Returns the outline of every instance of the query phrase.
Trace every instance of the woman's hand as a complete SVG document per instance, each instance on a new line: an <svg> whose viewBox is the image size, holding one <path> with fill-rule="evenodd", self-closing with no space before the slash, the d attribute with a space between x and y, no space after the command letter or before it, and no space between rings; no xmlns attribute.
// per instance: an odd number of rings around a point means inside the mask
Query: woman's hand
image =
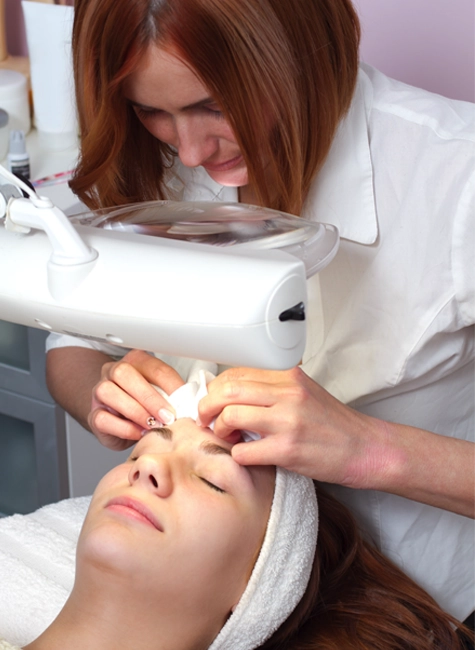
<svg viewBox="0 0 475 650"><path fill-rule="evenodd" d="M275 464L324 482L336 483L358 488L368 487L370 476L383 471L387 461L384 429L379 421L361 414L339 402L298 368L287 371L266 371L242 368L226 370L208 385L208 395L200 401L199 410L201 425L206 426L217 416L213 432L224 439L237 430L248 430L258 433L262 439L254 442L238 444L233 447L233 458L242 465Z"/></svg>
<svg viewBox="0 0 475 650"><path fill-rule="evenodd" d="M199 410L200 423L206 427L215 416L214 433L235 442L237 430L248 430L260 434L261 440L235 444L232 450L233 458L242 465L274 464L308 476L316 480L354 488L380 490L470 517L475 515L475 488L474 479L475 447L473 443L409 426L385 421L360 413L338 401L298 368L287 371L266 371L239 368L225 371L208 385L209 394L200 401Z"/></svg>
<svg viewBox="0 0 475 650"><path fill-rule="evenodd" d="M102 366L101 379L93 388L91 410L88 417L88 424L91 430L103 445L114 450L124 450L140 439L143 430L169 423L173 420L174 413L166 399L152 386L157 385L169 395L184 383L179 374L172 368L163 362L147 353L139 350L131 350L119 361L106 363Z"/></svg>

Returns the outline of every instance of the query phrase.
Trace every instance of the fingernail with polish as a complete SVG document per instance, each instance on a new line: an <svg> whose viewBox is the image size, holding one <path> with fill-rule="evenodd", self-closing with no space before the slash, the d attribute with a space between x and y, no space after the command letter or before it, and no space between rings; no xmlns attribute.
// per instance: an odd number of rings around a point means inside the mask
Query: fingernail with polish
<svg viewBox="0 0 475 650"><path fill-rule="evenodd" d="M170 425L175 421L175 417L171 412L164 408L163 408L159 410L158 415L161 421L166 425Z"/></svg>

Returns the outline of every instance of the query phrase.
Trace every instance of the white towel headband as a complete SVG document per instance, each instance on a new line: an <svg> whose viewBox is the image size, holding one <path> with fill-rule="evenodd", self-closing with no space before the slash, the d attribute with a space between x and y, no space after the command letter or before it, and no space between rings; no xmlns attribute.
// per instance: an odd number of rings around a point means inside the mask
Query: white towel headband
<svg viewBox="0 0 475 650"><path fill-rule="evenodd" d="M312 569L318 529L318 508L313 480L277 467L274 497L264 542L247 586L237 606L208 650L254 650L267 640L289 616L299 603L306 590Z"/></svg>
<svg viewBox="0 0 475 650"><path fill-rule="evenodd" d="M264 541L259 555L246 588L234 611L208 650L253 650L263 644L289 616L299 603L306 590L313 565L318 529L318 506L313 481L308 478L277 467L274 496ZM207 393L206 384L213 378L213 374L200 370L196 381L184 385L167 398L175 408L177 417L197 417L199 400Z"/></svg>

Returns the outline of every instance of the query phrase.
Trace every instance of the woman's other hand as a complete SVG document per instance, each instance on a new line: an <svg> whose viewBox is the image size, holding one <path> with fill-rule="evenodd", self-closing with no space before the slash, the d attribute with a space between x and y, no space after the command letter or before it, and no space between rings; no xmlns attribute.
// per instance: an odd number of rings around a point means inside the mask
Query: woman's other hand
<svg viewBox="0 0 475 650"><path fill-rule="evenodd" d="M144 351L132 350L120 360L107 362L102 367L100 381L93 387L91 409L87 419L89 428L104 446L116 450L126 449L140 439L144 429L172 423L174 415L173 410L165 398L153 386L159 386L165 393L170 394L184 383L179 374L167 364Z"/></svg>
<svg viewBox="0 0 475 650"><path fill-rule="evenodd" d="M379 427L372 426L372 418L363 415L339 402L298 368L286 371L267 371L243 368L236 368L225 371L209 384L207 396L200 401L199 415L202 426L207 426L215 416L214 433L225 439L237 430L249 430L259 434L262 439L251 443L236 444L233 448L233 458L242 465L275 464L321 481L342 484L360 488L367 487L368 475L376 470L376 466L384 464L383 441L378 445Z"/></svg>
<svg viewBox="0 0 475 650"><path fill-rule="evenodd" d="M259 433L261 440L235 444L232 450L233 458L242 465L275 464L321 481L353 488L378 490L394 494L470 517L475 515L475 489L473 467L475 460L475 447L473 443L409 426L385 421L360 413L337 400L298 368L286 371L266 371L238 368L225 371L208 385L209 394L200 401L199 410L200 423L205 427L216 416L214 431L219 437L235 440L234 431L247 430Z"/></svg>

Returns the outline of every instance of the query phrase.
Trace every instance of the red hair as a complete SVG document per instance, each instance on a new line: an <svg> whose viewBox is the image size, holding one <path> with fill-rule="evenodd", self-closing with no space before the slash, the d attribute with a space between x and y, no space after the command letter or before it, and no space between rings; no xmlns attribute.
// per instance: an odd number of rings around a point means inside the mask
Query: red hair
<svg viewBox="0 0 475 650"><path fill-rule="evenodd" d="M364 541L349 510L316 484L319 507L319 528L317 548L312 575L306 593L297 608L271 639L261 646L261 650L461 650L465 647L453 628L461 624L443 611L429 595L371 545Z"/></svg>
<svg viewBox="0 0 475 650"><path fill-rule="evenodd" d="M337 125L349 107L356 82L358 64L359 22L350 0L154 0L76 0L73 34L73 52L77 100L81 138L81 159L71 187L91 207L115 205L137 201L168 198L164 178L174 159L170 149L150 135L138 120L122 94L123 82L134 69L149 45L174 46L182 58L197 74L220 106L232 128L247 165L250 183L262 205L298 214L313 179L328 153Z"/></svg>

